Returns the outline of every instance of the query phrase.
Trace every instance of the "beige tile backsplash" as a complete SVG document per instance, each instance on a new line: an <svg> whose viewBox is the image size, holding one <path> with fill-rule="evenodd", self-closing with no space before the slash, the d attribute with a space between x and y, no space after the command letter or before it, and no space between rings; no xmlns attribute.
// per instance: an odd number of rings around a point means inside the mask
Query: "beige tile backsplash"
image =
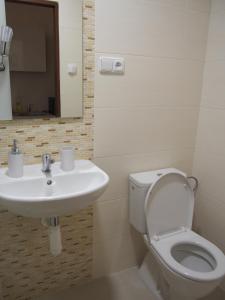
<svg viewBox="0 0 225 300"><path fill-rule="evenodd" d="M0 269L1 295L4 300L30 299L51 289L61 289L90 280L92 276L92 265L93 257L92 253L93 209L89 207L78 214L60 218L62 234L63 252L57 257L50 256L47 229L40 224L40 220L18 217L0 208ZM55 159L59 160L59 148L70 143L76 147L76 158L92 159L93 153L93 127L94 69L94 0L84 0L83 9L83 20L84 32L83 36L84 62L83 82L84 86L83 119L60 119L25 121L0 122L0 166L7 166L7 154L15 137L18 141L20 147L25 155L26 164L39 163L44 152L50 152Z"/></svg>

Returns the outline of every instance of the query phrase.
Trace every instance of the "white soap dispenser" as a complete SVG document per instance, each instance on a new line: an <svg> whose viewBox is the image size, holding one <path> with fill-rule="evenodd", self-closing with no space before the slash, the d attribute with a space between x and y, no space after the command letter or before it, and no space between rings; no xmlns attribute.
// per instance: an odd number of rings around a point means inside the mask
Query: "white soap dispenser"
<svg viewBox="0 0 225 300"><path fill-rule="evenodd" d="M8 155L8 175L9 177L18 178L23 176L23 155L19 149L17 145L17 142L14 138L13 142L13 146L11 150Z"/></svg>

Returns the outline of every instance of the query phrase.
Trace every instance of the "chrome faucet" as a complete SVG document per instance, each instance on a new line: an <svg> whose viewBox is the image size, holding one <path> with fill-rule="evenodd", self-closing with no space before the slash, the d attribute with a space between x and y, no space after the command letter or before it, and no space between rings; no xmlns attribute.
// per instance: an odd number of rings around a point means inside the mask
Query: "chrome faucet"
<svg viewBox="0 0 225 300"><path fill-rule="evenodd" d="M54 162L54 160L52 159L50 154L43 154L42 157L42 172L46 174L46 175L50 175L51 173L51 164L55 163Z"/></svg>

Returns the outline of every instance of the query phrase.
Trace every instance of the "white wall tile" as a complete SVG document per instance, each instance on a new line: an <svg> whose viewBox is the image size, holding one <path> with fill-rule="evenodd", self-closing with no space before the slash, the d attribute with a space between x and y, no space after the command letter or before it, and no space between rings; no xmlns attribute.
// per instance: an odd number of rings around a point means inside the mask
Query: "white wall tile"
<svg viewBox="0 0 225 300"><path fill-rule="evenodd" d="M209 12L211 7L211 0L187 0L187 6L189 9L203 12Z"/></svg>
<svg viewBox="0 0 225 300"><path fill-rule="evenodd" d="M210 241L214 242L223 252L225 248L225 241L224 237L225 227L224 217L225 205L225 201L219 201L215 198L210 197L205 193L199 195L196 202L196 208L195 212L196 216L196 220L195 222L198 229L200 233Z"/></svg>
<svg viewBox="0 0 225 300"><path fill-rule="evenodd" d="M219 37L213 37L215 38L210 37L211 42L210 43L207 48L207 53L206 58L207 56L208 60L225 60L225 42L223 38Z"/></svg>
<svg viewBox="0 0 225 300"><path fill-rule="evenodd" d="M111 238L103 240L98 244L94 239L93 258L94 256L93 267L93 275L95 278L99 277L122 270L141 263L140 259L144 256L146 252L146 248L144 244L141 236L139 235L131 228L130 234L126 235L119 235L115 238L111 239Z"/></svg>
<svg viewBox="0 0 225 300"><path fill-rule="evenodd" d="M224 99L225 91L225 86L224 82L225 74L225 60L223 61L218 60L216 61L207 61L205 64L204 78L204 82L202 92L202 105L207 106L214 107L225 108L225 103Z"/></svg>
<svg viewBox="0 0 225 300"><path fill-rule="evenodd" d="M198 109L181 109L177 108L173 109L152 107L152 108L147 107L145 108L136 107L134 108L96 109L95 110L95 134L94 149L95 157L109 156L140 153L147 153L159 150L163 150L180 146L187 147L192 147L194 143L197 123Z"/></svg>
<svg viewBox="0 0 225 300"><path fill-rule="evenodd" d="M77 1L71 0L56 0L59 4L59 25L64 27L75 28L79 28L79 30L82 26L82 22L79 21L82 20L82 0L75 0Z"/></svg>
<svg viewBox="0 0 225 300"><path fill-rule="evenodd" d="M170 6L178 8L182 8L185 9L186 7L186 1L188 0L145 0L145 2L150 2L150 1L156 4L161 5Z"/></svg>
<svg viewBox="0 0 225 300"><path fill-rule="evenodd" d="M83 71L82 63L73 61L73 63L77 63L77 73L76 75L72 75L68 74L68 72L67 65L72 62L70 61L66 62L61 61L61 68L60 87L61 99L64 101L61 101L61 114L65 117L73 117L75 111L77 116L81 116L83 112L83 102L78 100L82 98L83 94L82 79L82 69Z"/></svg>
<svg viewBox="0 0 225 300"><path fill-rule="evenodd" d="M224 31L225 19L224 21L225 14L225 10L221 10L221 11L215 13L211 13L210 18L210 25L208 30L209 38L208 42L210 45L211 41L210 38L223 38L224 36Z"/></svg>
<svg viewBox="0 0 225 300"><path fill-rule="evenodd" d="M65 27L60 27L60 33L59 31L60 37L60 59L63 61L70 60L71 62L81 60L82 58L82 38L80 29L69 28Z"/></svg>
<svg viewBox="0 0 225 300"><path fill-rule="evenodd" d="M94 206L94 238L97 243L101 243L103 240L116 238L119 234L124 236L129 233L128 210L128 198L116 200L111 201L96 202Z"/></svg>
<svg viewBox="0 0 225 300"><path fill-rule="evenodd" d="M172 106L199 106L199 100L201 96L202 75L203 69L203 62L162 58L141 57L130 55L124 55L125 61L125 72L124 76L116 76L104 75L98 72L100 71L96 67L95 85L96 95L95 107L109 107L134 106L149 105ZM98 65L99 57L104 56L121 56L119 55L102 53L96 55L96 65Z"/></svg>
<svg viewBox="0 0 225 300"><path fill-rule="evenodd" d="M225 10L225 1L223 0L211 0L211 8L212 12L216 12L220 11Z"/></svg>
<svg viewBox="0 0 225 300"><path fill-rule="evenodd" d="M163 151L159 151L143 155L143 154L120 156L105 157L99 158L95 158L94 161L98 166L104 170L109 174L110 178L109 186L104 194L98 201L110 201L115 199L128 198L128 177L130 173L140 172L157 169L169 167L174 167L178 168L182 170L188 174L191 174L192 170L193 148L186 149L181 147L177 147L175 148Z"/></svg>
<svg viewBox="0 0 225 300"><path fill-rule="evenodd" d="M221 59L225 60L225 41L224 37L225 17L225 10L222 10L215 13L211 13L210 18L210 23L208 35L208 41L207 45L206 58L207 60L212 59L216 60Z"/></svg>
<svg viewBox="0 0 225 300"><path fill-rule="evenodd" d="M206 39L208 14L204 13L196 13L191 11L178 9L168 6L161 6L154 2L149 1L126 0L122 1L116 0L112 1L106 0L97 0L96 5L96 48L97 52L108 52L149 56L173 57L180 58L203 59Z"/></svg>
<svg viewBox="0 0 225 300"><path fill-rule="evenodd" d="M224 154L225 152L225 136L224 132L225 124L225 110L223 109L206 109L202 108L200 113L197 140L196 146L210 153L219 154Z"/></svg>
<svg viewBox="0 0 225 300"><path fill-rule="evenodd" d="M211 152L206 148L196 149L194 164L193 171L196 177L199 178L200 185L199 186L199 192L203 199L207 194L207 198L211 199L211 201L214 201L214 198L222 202L224 201L225 189L225 178L224 174L225 158L225 154L215 154Z"/></svg>

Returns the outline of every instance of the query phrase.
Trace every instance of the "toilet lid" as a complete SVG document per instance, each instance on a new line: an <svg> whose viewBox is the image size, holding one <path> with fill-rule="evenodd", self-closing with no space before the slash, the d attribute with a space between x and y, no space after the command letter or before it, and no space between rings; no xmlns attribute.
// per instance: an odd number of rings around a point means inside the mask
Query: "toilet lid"
<svg viewBox="0 0 225 300"><path fill-rule="evenodd" d="M183 227L191 229L192 225L194 206L194 195L190 185L186 177L179 173L173 172L161 176L151 185L146 196L145 203L145 212L147 227L150 240L156 236L158 236L179 230Z"/></svg>

